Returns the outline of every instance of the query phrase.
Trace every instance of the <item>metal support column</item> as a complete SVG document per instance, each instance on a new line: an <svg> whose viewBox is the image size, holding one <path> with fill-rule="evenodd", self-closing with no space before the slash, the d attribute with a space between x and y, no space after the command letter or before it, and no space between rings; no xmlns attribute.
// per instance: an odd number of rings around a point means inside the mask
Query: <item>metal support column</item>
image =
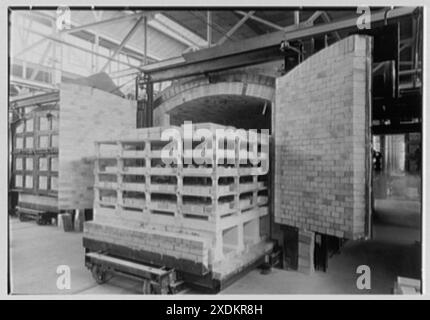
<svg viewBox="0 0 430 320"><path fill-rule="evenodd" d="M207 11L207 39L208 47L211 47L212 43L212 15L211 11Z"/></svg>
<svg viewBox="0 0 430 320"><path fill-rule="evenodd" d="M146 85L146 117L145 115L146 122L145 120L146 127L152 127L153 125L153 83L151 82L147 82Z"/></svg>

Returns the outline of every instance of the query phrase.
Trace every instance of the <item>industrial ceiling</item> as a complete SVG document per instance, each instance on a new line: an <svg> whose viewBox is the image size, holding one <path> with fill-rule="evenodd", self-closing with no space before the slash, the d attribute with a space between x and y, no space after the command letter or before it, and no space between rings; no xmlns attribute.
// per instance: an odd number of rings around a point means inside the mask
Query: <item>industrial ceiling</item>
<svg viewBox="0 0 430 320"><path fill-rule="evenodd" d="M59 13L55 6L51 10L11 8L11 44L10 48L12 64L11 83L21 87L35 88L46 91L54 90L58 84L58 79L83 77L105 71L122 88L132 90L132 80L143 66L156 63L157 67L165 61L171 61L188 53L211 47L226 45L278 32L290 32L358 17L357 7L339 8L273 8L262 10L243 8L224 10L198 10L191 8L184 10L142 10L142 8L90 8L86 9L70 7L70 25L59 32L55 28ZM410 38L411 28L407 23L401 26L401 37ZM330 33L331 37L339 39L347 35L347 31L340 30ZM66 54L74 63L72 68L68 69L63 60ZM28 57L34 57L40 55L39 60L25 62ZM372 8L372 12L388 10L391 8ZM55 82L55 74L60 68L62 72ZM15 50L15 43L26 43ZM54 52L52 57L43 57L51 54L50 50ZM59 58L58 50L63 50ZM40 53L34 53L39 47ZM13 29L20 29L15 34ZM24 72L27 67L31 72ZM87 55L79 57L80 53ZM49 43L53 43L49 49ZM40 49L46 45L46 49Z"/></svg>

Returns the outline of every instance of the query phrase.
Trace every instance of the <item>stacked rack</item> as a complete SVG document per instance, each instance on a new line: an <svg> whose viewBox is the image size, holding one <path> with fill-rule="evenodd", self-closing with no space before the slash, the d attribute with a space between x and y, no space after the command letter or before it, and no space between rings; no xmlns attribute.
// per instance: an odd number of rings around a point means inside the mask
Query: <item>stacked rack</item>
<svg viewBox="0 0 430 320"><path fill-rule="evenodd" d="M13 140L13 162L14 190L18 192L18 205L16 208L20 219L27 218L34 218L39 223L47 222L54 214L47 214L58 212L58 203L57 199L58 191L58 119L59 115L58 106L51 104L48 104L37 107L35 107L16 123ZM44 213L43 217L40 213Z"/></svg>
<svg viewBox="0 0 430 320"><path fill-rule="evenodd" d="M250 161L257 156L262 157L262 151L268 149L268 136L258 135L257 141L238 144L236 138L217 137L215 133L217 129L226 129L226 127L210 124L194 125L193 130L206 129L213 133L210 141L204 148L210 156L204 164L196 165L203 162L203 157L196 152L191 156L177 148L177 143L162 140L162 132L168 128L151 128L134 130L109 141L96 142L97 156L95 168L95 221L87 224L87 236L97 235L92 225L96 223L129 228L143 232L145 230L159 236L166 235L164 247L162 239L158 238L158 243L152 242L146 237L143 249L182 259L201 263L204 267L220 277L263 255L267 247L266 239L268 234L268 202L267 175L261 165L253 166ZM187 141L183 133L183 127L168 127L181 133L183 145L188 143L196 151L200 142ZM183 237L190 237L203 244L195 246L183 246ZM166 165L166 157L162 158L162 150L170 146L175 146L168 157L171 164ZM250 152L252 143L256 144L257 154Z"/></svg>

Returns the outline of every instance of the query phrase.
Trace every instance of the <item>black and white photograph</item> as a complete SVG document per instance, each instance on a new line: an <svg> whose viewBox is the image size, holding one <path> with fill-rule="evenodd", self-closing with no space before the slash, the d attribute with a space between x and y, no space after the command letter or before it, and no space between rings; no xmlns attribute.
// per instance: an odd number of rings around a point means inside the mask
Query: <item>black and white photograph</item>
<svg viewBox="0 0 430 320"><path fill-rule="evenodd" d="M5 294L10 297L70 296L79 298L134 296L145 299L158 297L203 297L288 299L295 296L380 296L398 298L419 298L426 294L426 258L425 175L425 79L425 35L428 28L425 3L358 6L348 2L332 5L279 2L268 6L233 3L223 6L186 4L157 7L157 3L71 3L51 4L8 4L2 8L6 20L2 36L7 42L3 77L6 88L2 166L4 170L4 242L0 242L5 258ZM243 305L231 311L258 315L259 305ZM185 310L196 317L203 310Z"/></svg>

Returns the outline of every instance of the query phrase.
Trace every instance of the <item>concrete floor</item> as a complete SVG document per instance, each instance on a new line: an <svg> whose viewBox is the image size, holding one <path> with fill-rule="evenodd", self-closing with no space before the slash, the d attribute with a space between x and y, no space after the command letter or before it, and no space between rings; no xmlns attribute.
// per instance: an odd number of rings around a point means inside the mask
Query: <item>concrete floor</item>
<svg viewBox="0 0 430 320"><path fill-rule="evenodd" d="M376 211L374 215L375 220L381 223L385 224L401 226L413 228L420 228L421 222L421 215L419 214L421 205L419 201L409 200L385 199L375 199L375 209Z"/></svg>
<svg viewBox="0 0 430 320"><path fill-rule="evenodd" d="M240 279L224 291L225 294L235 294L240 293L244 294L252 292L264 294L390 294L397 276L416 277L420 276L419 246L414 245L415 240L419 240L419 231L414 229L388 226L375 226L375 240L363 241L348 241L339 254L330 258L327 272L316 272L310 276L296 272L276 269L269 275L261 275L257 270ZM371 290L358 290L356 284L358 275L355 271L359 265L368 265L371 270Z"/></svg>
<svg viewBox="0 0 430 320"><path fill-rule="evenodd" d="M275 269L268 275L263 275L257 270L253 270L224 290L221 294L385 294L390 294L397 276L420 277L420 247L414 243L420 239L419 229L377 223L374 228L374 239L367 241L348 241L342 249L341 253L330 258L327 273L317 272L310 276L291 271ZM11 290L12 294L140 294L141 282L121 277L114 277L103 285L97 285L84 265L84 251L82 245L82 233L66 233L54 226L39 226L32 222L21 222L14 218L10 218L10 238ZM372 290L358 290L356 286L356 267L363 264L367 265L371 268ZM56 284L58 276L56 272L59 265L69 265L71 272L71 290L58 290Z"/></svg>

